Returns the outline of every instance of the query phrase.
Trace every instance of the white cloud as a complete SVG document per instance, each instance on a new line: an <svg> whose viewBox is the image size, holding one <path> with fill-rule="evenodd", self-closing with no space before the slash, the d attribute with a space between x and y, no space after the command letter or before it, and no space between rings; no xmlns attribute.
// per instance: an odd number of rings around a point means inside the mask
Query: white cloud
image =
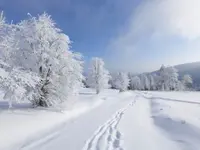
<svg viewBox="0 0 200 150"><path fill-rule="evenodd" d="M134 11L132 15L130 15L130 19L128 27L124 33L124 31L111 41L108 47L109 53L109 57L108 62L111 68L113 67L123 70L124 68L131 71L149 71L155 69L162 64L172 65L187 62L200 60L197 56L197 54L200 54L200 39L200 0L146 0L141 3ZM110 57L112 53L112 58Z"/></svg>
<svg viewBox="0 0 200 150"><path fill-rule="evenodd" d="M198 0L148 0L141 4L138 8L133 16L132 24L130 28L134 28L133 32L145 32L149 31L160 34L170 34L180 36L187 38L192 39L200 37L200 1Z"/></svg>

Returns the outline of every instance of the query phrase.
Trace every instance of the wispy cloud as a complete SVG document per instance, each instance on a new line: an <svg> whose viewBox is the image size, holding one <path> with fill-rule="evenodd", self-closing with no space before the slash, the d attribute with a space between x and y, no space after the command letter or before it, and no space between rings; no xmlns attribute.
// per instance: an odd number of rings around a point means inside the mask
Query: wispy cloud
<svg viewBox="0 0 200 150"><path fill-rule="evenodd" d="M148 0L143 3L137 10L133 16L134 18L131 26L134 28L133 32L154 32L154 34L176 35L182 37L191 39L198 38L200 35L200 1L198 0Z"/></svg>
<svg viewBox="0 0 200 150"><path fill-rule="evenodd" d="M110 64L110 67L116 66L120 69L125 69L135 71L149 71L154 69L163 63L171 65L181 63L200 60L197 56L197 53L199 56L200 42L200 0L145 0L137 7L130 16L129 24L125 31L121 32L116 38L112 39L108 47L109 53L112 53L112 59L107 59Z"/></svg>

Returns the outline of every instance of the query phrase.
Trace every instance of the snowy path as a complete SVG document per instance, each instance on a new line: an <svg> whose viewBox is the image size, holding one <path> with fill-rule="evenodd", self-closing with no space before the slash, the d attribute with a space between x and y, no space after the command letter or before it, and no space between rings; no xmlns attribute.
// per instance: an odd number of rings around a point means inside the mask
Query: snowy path
<svg viewBox="0 0 200 150"><path fill-rule="evenodd" d="M133 102L132 102L125 107L116 112L112 118L107 121L104 125L100 126L98 130L96 131L92 137L92 138L87 141L85 147L84 146L83 150L113 150L111 149L119 150L123 150L123 148L120 142L121 142L121 138L122 136L117 127L121 119L125 112L129 107L133 105L134 99Z"/></svg>
<svg viewBox="0 0 200 150"><path fill-rule="evenodd" d="M115 114L113 118L112 118L97 130L91 139L88 140L86 145L84 149L83 147L83 150L94 150L107 149L111 149L110 147L114 148L116 149L121 148L120 143L121 133L117 130L117 126L125 110L126 109L122 109ZM105 148L102 148L103 147Z"/></svg>
<svg viewBox="0 0 200 150"><path fill-rule="evenodd" d="M122 95L118 95L118 97L107 97L105 101L102 105L87 113L82 115L79 117L65 124L65 127L52 134L42 138L42 140L39 140L32 143L20 149L23 150L55 150L57 149L62 150L66 150L66 148L69 150L82 150L86 143L90 144L85 148L87 149L96 150L101 144L100 145L101 138L102 140L104 136L109 136L108 134L111 134L111 138L110 143L115 142L117 147L117 138L120 138L120 133L118 132L116 127L122 116L127 107L132 100L134 100L135 94L131 93L126 93ZM94 136L94 141L90 138L95 132L99 128L99 132L97 136ZM100 127L101 128L98 127L102 124L106 124ZM100 146L98 150L103 150ZM102 133L105 132L105 135ZM91 139L92 140L87 140L87 139ZM114 139L113 135L115 135ZM109 133L107 134L108 131Z"/></svg>

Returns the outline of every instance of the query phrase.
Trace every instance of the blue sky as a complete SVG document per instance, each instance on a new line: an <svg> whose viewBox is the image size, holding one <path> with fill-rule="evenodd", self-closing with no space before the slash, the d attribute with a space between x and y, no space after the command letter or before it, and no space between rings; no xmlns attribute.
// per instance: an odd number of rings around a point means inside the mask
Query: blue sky
<svg viewBox="0 0 200 150"><path fill-rule="evenodd" d="M0 0L0 7L4 12L8 21L18 22L26 18L28 13L35 15L43 13L44 11L51 15L61 29L73 40L72 50L83 53L86 64L91 57L96 56L102 57L106 62L107 67L111 70L117 70L137 72L150 71L159 68L160 64L171 65L200 60L200 42L199 38L200 34L200 4L199 0L131 0Z"/></svg>
<svg viewBox="0 0 200 150"><path fill-rule="evenodd" d="M85 57L86 60L93 56L103 56L107 45L110 39L116 35L120 28L124 26L129 15L134 7L138 2L138 0L135 1L129 0L76 0L0 0L0 7L4 12L8 20L14 20L14 22L18 22L23 19L27 18L28 11L32 16L43 13L44 11L51 15L56 22L59 27L70 37L73 42L73 49L82 53Z"/></svg>

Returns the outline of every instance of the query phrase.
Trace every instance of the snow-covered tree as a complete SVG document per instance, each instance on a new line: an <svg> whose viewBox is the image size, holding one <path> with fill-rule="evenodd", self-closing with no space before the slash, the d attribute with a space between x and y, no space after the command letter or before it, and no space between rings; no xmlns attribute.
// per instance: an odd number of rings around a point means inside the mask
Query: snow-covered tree
<svg viewBox="0 0 200 150"><path fill-rule="evenodd" d="M1 12L0 19L0 70L2 73L0 77L1 88L5 89L5 97L11 99L19 101L24 97L35 105L40 106L56 106L67 100L70 95L77 94L82 85L83 75L82 76L83 67L82 56L77 53L73 53L70 49L71 42L68 36L64 34L61 30L57 28L55 23L48 14L45 13L36 17L32 17L29 13L29 18L20 22L18 25L11 24L7 24L3 15ZM7 77L3 76L6 74Z"/></svg>
<svg viewBox="0 0 200 150"><path fill-rule="evenodd" d="M158 84L158 89L161 90L165 90L166 88L166 82L167 78L166 73L166 67L163 65L162 65L159 71L159 79L160 77Z"/></svg>
<svg viewBox="0 0 200 150"><path fill-rule="evenodd" d="M91 64L89 69L89 73L87 78L87 82L90 88L91 87L96 89L96 93L99 94L101 90L109 87L108 80L109 82L110 76L108 70L106 69L104 65L105 65L103 60L101 58L95 57L96 58L92 58Z"/></svg>
<svg viewBox="0 0 200 150"><path fill-rule="evenodd" d="M129 78L127 74L122 72L120 72L118 73L114 76L112 81L115 88L120 90L120 92L126 91L129 85Z"/></svg>
<svg viewBox="0 0 200 150"><path fill-rule="evenodd" d="M184 84L185 89L188 89L192 87L193 81L191 76L187 74L183 76L182 80L183 86Z"/></svg>
<svg viewBox="0 0 200 150"><path fill-rule="evenodd" d="M168 67L167 69L166 67L166 72L167 80L165 81L166 89L169 90L179 90L177 88L178 80L179 82L178 78L179 74L178 76L178 70L173 67Z"/></svg>
<svg viewBox="0 0 200 150"><path fill-rule="evenodd" d="M178 75L179 77L178 73L177 69L176 69L173 67L165 67L163 65L159 71L160 78L159 85L160 88L158 89L165 90L178 90L177 87L179 79L178 81Z"/></svg>
<svg viewBox="0 0 200 150"><path fill-rule="evenodd" d="M82 85L83 75L82 77L83 65L81 55L70 51L70 40L68 36L64 34L61 30L57 28L55 23L50 16L45 13L36 17L29 16L29 19L23 21L16 25L5 26L2 35L8 35L1 39L0 48L4 50L2 60L12 60L12 62L8 61L11 68L22 68L26 71L37 75L40 79L36 92L37 97L33 103L38 106L56 106L67 100L70 95L76 94Z"/></svg>
<svg viewBox="0 0 200 150"><path fill-rule="evenodd" d="M149 76L150 88L151 90L155 90L156 88L156 83L153 75L150 74Z"/></svg>
<svg viewBox="0 0 200 150"><path fill-rule="evenodd" d="M38 102L37 101L38 105L47 106L56 105L61 103L65 101L72 94L77 93L77 91L82 85L82 78L83 80L82 72L83 68L82 66L81 55L74 53L70 51L70 40L68 36L63 34L61 30L57 28L55 23L50 16L45 13L36 18L32 17L30 20L28 20L21 24L23 33L28 29L32 28L32 32L28 35L29 39L24 41L28 44L30 50L29 54L34 53L35 57L34 63L36 67L31 66L33 70L36 69L42 79L41 81L42 85L40 88L40 98ZM25 25L25 29L24 27L23 23Z"/></svg>
<svg viewBox="0 0 200 150"><path fill-rule="evenodd" d="M141 83L141 89L144 90L150 90L150 84L149 79L148 79L146 74L142 74L140 75Z"/></svg>
<svg viewBox="0 0 200 150"><path fill-rule="evenodd" d="M137 76L133 76L135 77L131 77L130 80L130 88L134 90L140 90L141 88L141 82L139 77Z"/></svg>
<svg viewBox="0 0 200 150"><path fill-rule="evenodd" d="M181 91L185 90L185 88L184 84L180 81L178 81L176 89L177 91Z"/></svg>
<svg viewBox="0 0 200 150"><path fill-rule="evenodd" d="M155 74L152 75L154 80L155 90L161 90L161 89L160 86L161 88L160 83L161 77L159 75Z"/></svg>

